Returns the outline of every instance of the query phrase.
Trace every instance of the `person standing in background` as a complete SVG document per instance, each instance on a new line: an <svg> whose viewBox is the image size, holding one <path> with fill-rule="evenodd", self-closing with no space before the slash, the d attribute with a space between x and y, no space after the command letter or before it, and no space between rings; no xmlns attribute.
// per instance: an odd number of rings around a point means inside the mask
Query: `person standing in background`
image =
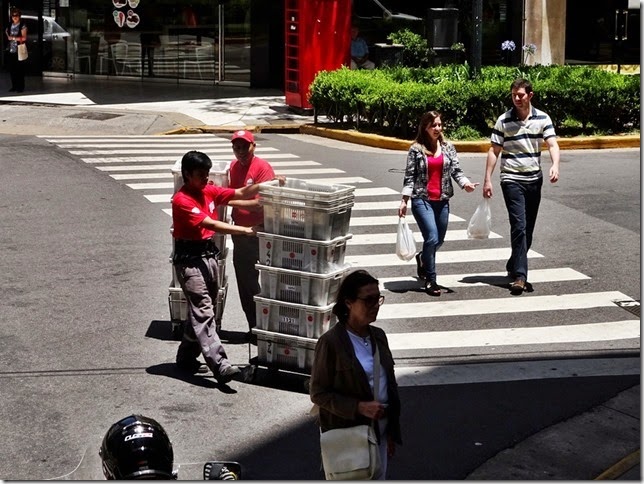
<svg viewBox="0 0 644 484"><path fill-rule="evenodd" d="M18 44L24 44L27 40L27 27L21 20L21 10L13 6L11 10L11 22L5 31L9 44L7 55L8 63L8 68L10 72L11 84L10 92L23 92L25 88L25 61L18 60Z"/></svg>
<svg viewBox="0 0 644 484"><path fill-rule="evenodd" d="M544 141L547 145L552 163L549 173L550 183L556 183L559 178L560 152L552 120L546 113L535 108L530 104L534 94L532 85L528 80L518 78L511 85L511 96L514 107L499 117L492 131L490 148L487 155L483 193L484 198L491 198L493 194L491 177L500 156L500 183L510 222L512 253L506 264L507 275L513 280L509 289L513 295L521 295L526 288L528 271L528 261L527 254L531 246L540 202L543 177L541 166L541 148Z"/></svg>

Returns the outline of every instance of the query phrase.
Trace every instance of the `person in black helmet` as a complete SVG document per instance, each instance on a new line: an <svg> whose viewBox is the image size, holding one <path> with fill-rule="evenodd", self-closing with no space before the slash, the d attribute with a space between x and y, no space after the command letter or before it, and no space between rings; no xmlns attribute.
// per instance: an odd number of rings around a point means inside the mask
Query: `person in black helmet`
<svg viewBox="0 0 644 484"><path fill-rule="evenodd" d="M102 460L103 473L106 479L111 480L155 479L166 480L177 479L173 472L173 461L174 457L172 445L167 434L161 425L154 419L140 415L130 415L113 424L108 430L103 439L99 454Z"/></svg>
<svg viewBox="0 0 644 484"><path fill-rule="evenodd" d="M176 480L178 476L173 470L174 459L173 448L169 438L163 427L155 420L149 417L134 414L124 418L113 424L108 430L103 439L99 454L102 460L102 467L105 478L109 480L137 480L141 479L158 480ZM241 475L241 467L238 462L228 461L210 461L204 465L204 480L238 480Z"/></svg>

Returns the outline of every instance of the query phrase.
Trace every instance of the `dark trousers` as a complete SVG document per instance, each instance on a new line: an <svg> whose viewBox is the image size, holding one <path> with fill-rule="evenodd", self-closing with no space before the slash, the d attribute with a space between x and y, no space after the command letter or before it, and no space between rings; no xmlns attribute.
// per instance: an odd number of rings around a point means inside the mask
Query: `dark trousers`
<svg viewBox="0 0 644 484"><path fill-rule="evenodd" d="M176 264L177 278L187 299L188 313L183 336L175 358L178 364L184 363L189 364L202 354L206 363L216 377L222 370L231 365L227 358L226 352L216 331L215 313L219 288L218 277L218 265L216 257L205 257L186 264Z"/></svg>
<svg viewBox="0 0 644 484"><path fill-rule="evenodd" d="M25 61L19 61L17 52L13 53L8 52L7 54L8 68L10 72L11 82L12 86L10 87L14 90L19 92L24 91L25 85Z"/></svg>
<svg viewBox="0 0 644 484"><path fill-rule="evenodd" d="M150 77L154 76L153 70L154 66L154 51L156 49L152 46L143 46L141 52L141 70L142 76L145 69L145 61L146 55L148 60L147 64L148 76Z"/></svg>
<svg viewBox="0 0 644 484"><path fill-rule="evenodd" d="M233 262L241 305L246 317L250 330L256 326L256 306L253 297L260 293L259 275L259 271L254 268L259 259L259 238L240 235L233 235L232 238L234 246L233 257Z"/></svg>
<svg viewBox="0 0 644 484"><path fill-rule="evenodd" d="M501 186L509 218L511 233L511 243L512 251L511 256L506 265L506 270L516 278L527 280L528 272L528 266L527 253L531 246L541 198L542 179L535 182L529 183L503 182Z"/></svg>

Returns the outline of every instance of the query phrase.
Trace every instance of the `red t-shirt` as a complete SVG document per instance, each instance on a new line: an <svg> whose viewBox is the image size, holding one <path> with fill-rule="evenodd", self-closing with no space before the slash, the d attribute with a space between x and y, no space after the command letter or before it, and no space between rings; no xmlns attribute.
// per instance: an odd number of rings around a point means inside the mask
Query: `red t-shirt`
<svg viewBox="0 0 644 484"><path fill-rule="evenodd" d="M201 193L194 193L186 189L185 185L176 192L172 198L173 237L178 239L193 240L197 241L210 238L214 233L214 231L204 228L199 225L207 216L214 220L218 220L216 206L226 204L231 200L235 193L234 189L218 187L214 185L208 184Z"/></svg>
<svg viewBox="0 0 644 484"><path fill-rule="evenodd" d="M428 196L430 200L440 200L441 192L442 175L443 167L443 155L442 153L437 157L427 156L427 160L428 182L427 186Z"/></svg>
<svg viewBox="0 0 644 484"><path fill-rule="evenodd" d="M275 176L273 169L267 161L255 156L251 161L248 166L243 166L238 160L234 160L231 164L229 171L230 185L231 188L240 188L250 185L267 181L273 180ZM232 214L232 219L236 225L245 226L251 226L263 224L264 219L262 211L251 211L241 208L233 207ZM259 194L254 197L259 197Z"/></svg>

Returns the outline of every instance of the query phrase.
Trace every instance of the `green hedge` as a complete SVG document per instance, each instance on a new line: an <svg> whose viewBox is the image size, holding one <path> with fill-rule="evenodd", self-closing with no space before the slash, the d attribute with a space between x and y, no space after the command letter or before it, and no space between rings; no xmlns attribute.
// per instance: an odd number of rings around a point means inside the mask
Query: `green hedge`
<svg viewBox="0 0 644 484"><path fill-rule="evenodd" d="M511 107L509 86L516 77L525 77L532 82L535 93L532 105L547 112L553 120L557 131L574 134L611 133L631 132L640 128L640 76L615 74L591 67L571 66L523 66L519 68L493 66L483 67L479 77L471 79L467 65L450 65L425 68L410 68L402 67L352 71L346 68L318 73L310 88L310 101L317 114L328 116L331 122L354 127L362 131L374 132L409 139L415 136L418 121L423 113L429 110L437 110L443 113L443 124L451 139L486 137L498 116Z"/></svg>

